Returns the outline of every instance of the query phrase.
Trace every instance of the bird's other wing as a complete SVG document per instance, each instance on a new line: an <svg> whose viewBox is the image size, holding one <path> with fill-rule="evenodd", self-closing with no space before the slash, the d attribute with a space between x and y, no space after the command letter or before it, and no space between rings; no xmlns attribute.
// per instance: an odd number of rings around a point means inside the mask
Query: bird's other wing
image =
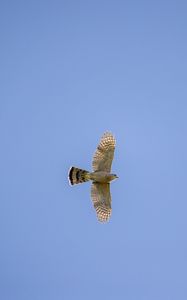
<svg viewBox="0 0 187 300"><path fill-rule="evenodd" d="M110 183L92 183L91 190L91 196L95 210L96 210L97 217L100 222L104 222L108 221L111 215L111 210L112 212L111 205L111 204Z"/></svg>
<svg viewBox="0 0 187 300"><path fill-rule="evenodd" d="M115 138L114 137L111 132L106 132L102 137L98 146L95 152L93 157L92 166L94 171L103 171L110 172L113 158L114 157L114 153L116 142Z"/></svg>

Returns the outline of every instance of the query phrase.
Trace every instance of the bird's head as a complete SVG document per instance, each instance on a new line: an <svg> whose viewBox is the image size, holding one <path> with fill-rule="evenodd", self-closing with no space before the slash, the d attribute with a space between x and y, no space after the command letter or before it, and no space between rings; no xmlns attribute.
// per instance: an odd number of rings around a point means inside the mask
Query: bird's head
<svg viewBox="0 0 187 300"><path fill-rule="evenodd" d="M116 174L111 174L112 176L112 180L119 178Z"/></svg>

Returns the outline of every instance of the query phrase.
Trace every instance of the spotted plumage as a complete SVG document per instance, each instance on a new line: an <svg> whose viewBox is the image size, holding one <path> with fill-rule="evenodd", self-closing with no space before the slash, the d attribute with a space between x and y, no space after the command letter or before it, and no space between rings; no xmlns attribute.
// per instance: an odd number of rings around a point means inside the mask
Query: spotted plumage
<svg viewBox="0 0 187 300"><path fill-rule="evenodd" d="M77 184L91 180L92 181L91 192L91 196L95 210L96 210L97 217L100 222L104 222L108 221L111 215L111 201L110 186L110 182L115 179L118 178L116 174L110 174L112 162L114 155L115 146L116 142L114 137L110 132L106 132L102 137L93 157L92 165L93 169L93 172L89 172L85 170L74 167L71 167L69 174L69 180L71 185Z"/></svg>

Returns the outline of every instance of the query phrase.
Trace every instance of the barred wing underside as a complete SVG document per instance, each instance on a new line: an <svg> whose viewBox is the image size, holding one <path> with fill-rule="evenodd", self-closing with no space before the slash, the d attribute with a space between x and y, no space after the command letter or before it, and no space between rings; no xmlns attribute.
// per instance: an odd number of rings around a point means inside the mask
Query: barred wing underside
<svg viewBox="0 0 187 300"><path fill-rule="evenodd" d="M111 168L112 162L114 155L115 146L116 142L114 137L111 133L107 132L106 132L102 137L98 146L96 150L94 155L92 164L94 172L95 171L105 171L110 172Z"/></svg>
<svg viewBox="0 0 187 300"><path fill-rule="evenodd" d="M92 183L91 190L91 195L94 207L96 211L98 219L100 222L104 222L108 221L111 215L111 201L110 188L110 184L108 183Z"/></svg>

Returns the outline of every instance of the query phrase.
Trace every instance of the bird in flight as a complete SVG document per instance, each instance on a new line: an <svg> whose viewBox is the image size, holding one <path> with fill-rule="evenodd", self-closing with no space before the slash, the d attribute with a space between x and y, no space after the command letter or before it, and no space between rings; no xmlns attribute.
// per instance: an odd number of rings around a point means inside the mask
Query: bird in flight
<svg viewBox="0 0 187 300"><path fill-rule="evenodd" d="M81 183L92 180L91 191L91 196L94 207L96 211L97 217L100 222L104 222L108 221L111 215L111 201L110 186L110 182L119 177L115 174L110 173L113 159L116 142L114 136L109 132L105 132L101 139L94 154L92 163L93 173L76 167L71 167L68 175L70 184L72 185Z"/></svg>

